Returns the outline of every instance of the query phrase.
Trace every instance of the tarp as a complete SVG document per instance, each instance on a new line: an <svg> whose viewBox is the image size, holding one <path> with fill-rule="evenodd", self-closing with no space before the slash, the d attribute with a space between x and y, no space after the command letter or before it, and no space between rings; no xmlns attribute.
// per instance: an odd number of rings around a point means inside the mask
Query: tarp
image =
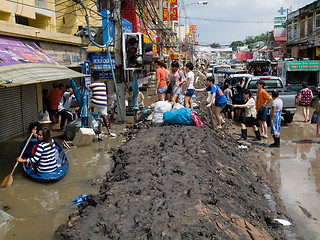
<svg viewBox="0 0 320 240"><path fill-rule="evenodd" d="M82 77L85 75L72 70L62 65L54 59L50 57L36 44L30 40L22 40L17 38L2 36L0 36L0 85L13 86L43 82Z"/></svg>

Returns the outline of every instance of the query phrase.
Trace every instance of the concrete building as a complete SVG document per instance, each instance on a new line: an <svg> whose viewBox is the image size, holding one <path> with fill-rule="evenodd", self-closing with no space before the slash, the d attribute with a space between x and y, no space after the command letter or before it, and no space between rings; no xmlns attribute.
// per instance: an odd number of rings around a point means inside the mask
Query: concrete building
<svg viewBox="0 0 320 240"><path fill-rule="evenodd" d="M320 1L318 0L295 11L288 14L287 23L287 56L294 58L308 58L311 60L320 60Z"/></svg>

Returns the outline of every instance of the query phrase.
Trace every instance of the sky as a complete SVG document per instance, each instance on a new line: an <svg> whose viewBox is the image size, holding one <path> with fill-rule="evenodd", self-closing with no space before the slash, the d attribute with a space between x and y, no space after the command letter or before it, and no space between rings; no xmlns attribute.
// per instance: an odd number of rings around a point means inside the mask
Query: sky
<svg viewBox="0 0 320 240"><path fill-rule="evenodd" d="M207 45L212 43L229 44L234 41L243 41L248 36L255 36L273 30L273 21L275 16L281 16L278 10L282 7L294 11L311 3L315 0L207 0L208 4L207 5L197 4L198 0L179 0L181 5L184 3L188 19L188 24L197 25L196 34L196 41L198 41L200 45ZM181 17L184 18L185 14L183 10L181 12ZM283 16L287 16L285 12Z"/></svg>

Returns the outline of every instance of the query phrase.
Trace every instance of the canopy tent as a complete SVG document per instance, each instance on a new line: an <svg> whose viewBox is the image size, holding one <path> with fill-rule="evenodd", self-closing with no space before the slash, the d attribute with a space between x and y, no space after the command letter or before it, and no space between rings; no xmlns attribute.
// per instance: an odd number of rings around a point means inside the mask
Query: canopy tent
<svg viewBox="0 0 320 240"><path fill-rule="evenodd" d="M9 65L0 67L0 86L13 86L31 84L45 82L60 80L72 78L84 77L85 75L78 72L72 70L62 65L56 65L40 63L37 64L33 63L26 63L22 64Z"/></svg>

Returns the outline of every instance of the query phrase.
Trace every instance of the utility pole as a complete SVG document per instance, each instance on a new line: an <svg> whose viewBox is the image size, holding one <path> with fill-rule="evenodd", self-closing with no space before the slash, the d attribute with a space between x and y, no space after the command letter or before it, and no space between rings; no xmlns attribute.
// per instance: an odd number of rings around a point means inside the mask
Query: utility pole
<svg viewBox="0 0 320 240"><path fill-rule="evenodd" d="M126 114L125 107L125 97L124 76L123 66L122 45L122 27L121 6L121 0L113 0L114 8L113 14L114 30L114 44L115 66L115 70L116 82L118 89L119 97L119 101L121 102L117 102L118 117L118 121L122 121L123 124L125 121ZM121 105L121 107L122 111L120 111L119 105Z"/></svg>

